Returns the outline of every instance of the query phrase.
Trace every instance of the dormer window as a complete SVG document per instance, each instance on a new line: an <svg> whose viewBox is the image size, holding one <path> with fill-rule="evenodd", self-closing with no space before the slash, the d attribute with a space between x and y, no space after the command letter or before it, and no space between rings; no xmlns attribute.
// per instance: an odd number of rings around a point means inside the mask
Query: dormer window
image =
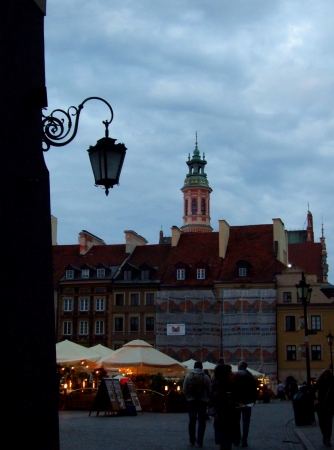
<svg viewBox="0 0 334 450"><path fill-rule="evenodd" d="M97 278L104 278L105 276L105 269L103 268L98 268L97 271Z"/></svg>
<svg viewBox="0 0 334 450"><path fill-rule="evenodd" d="M177 269L176 274L177 281L178 280L185 280L185 269Z"/></svg>
<svg viewBox="0 0 334 450"><path fill-rule="evenodd" d="M148 280L149 278L149 270L141 270L141 280Z"/></svg>
<svg viewBox="0 0 334 450"><path fill-rule="evenodd" d="M87 278L85 279L89 278L89 269L82 269L82 278Z"/></svg>
<svg viewBox="0 0 334 450"><path fill-rule="evenodd" d="M239 277L246 277L247 275L247 268L245 267L240 267L239 270Z"/></svg>
<svg viewBox="0 0 334 450"><path fill-rule="evenodd" d="M123 279L126 280L131 280L131 271L129 270L125 270L123 273Z"/></svg>
<svg viewBox="0 0 334 450"><path fill-rule="evenodd" d="M205 269L201 268L197 269L197 279L200 280L206 279L205 278Z"/></svg>
<svg viewBox="0 0 334 450"><path fill-rule="evenodd" d="M74 279L74 270L66 270L66 279Z"/></svg>

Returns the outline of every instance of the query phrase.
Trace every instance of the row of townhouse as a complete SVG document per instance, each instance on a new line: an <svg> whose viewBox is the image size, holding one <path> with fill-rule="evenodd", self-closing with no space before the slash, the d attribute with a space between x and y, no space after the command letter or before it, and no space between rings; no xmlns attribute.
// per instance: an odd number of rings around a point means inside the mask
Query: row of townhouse
<svg viewBox="0 0 334 450"><path fill-rule="evenodd" d="M311 353L311 375L314 379L329 363L330 357L326 337L334 318L333 286L328 283L328 270L325 240L323 236L318 244L314 242L312 213L308 212L306 230L287 232L281 219L273 219L271 224L241 226L231 226L224 220L219 220L218 231L212 231L210 223L210 189L204 169L207 161L200 156L196 142L194 153L187 163L189 170L183 186L183 227L172 226L170 238L164 237L161 230L158 244L149 245L143 237L130 230L125 231L125 244L110 245L85 230L79 233L79 245L54 245L54 282L57 341L68 339L87 346L99 344L115 349L134 339L142 339L171 356L182 361L190 358L217 361L222 357L227 362L235 364L241 359L247 360L252 368L262 371L274 382L291 375L301 382L306 380L304 339L300 318L304 311L297 298L295 286L304 271L313 290L309 314L309 322L313 333L310 337Z"/></svg>

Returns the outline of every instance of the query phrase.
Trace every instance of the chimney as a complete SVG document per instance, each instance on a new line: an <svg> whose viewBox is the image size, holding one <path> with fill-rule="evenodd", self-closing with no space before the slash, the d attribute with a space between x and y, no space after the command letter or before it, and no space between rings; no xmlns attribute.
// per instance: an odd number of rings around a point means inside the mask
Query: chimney
<svg viewBox="0 0 334 450"><path fill-rule="evenodd" d="M171 231L172 229L172 238L171 243L172 247L177 246L181 233L182 233L180 229L176 226L172 226Z"/></svg>
<svg viewBox="0 0 334 450"><path fill-rule="evenodd" d="M126 253L132 253L133 250L139 245L146 245L148 242L145 238L139 235L135 232L131 230L125 230L124 233L125 233L126 247Z"/></svg>
<svg viewBox="0 0 334 450"><path fill-rule="evenodd" d="M224 258L225 258L227 248L229 239L229 235L230 227L228 223L224 220L219 220L219 257Z"/></svg>
<svg viewBox="0 0 334 450"><path fill-rule="evenodd" d="M87 253L90 248L96 245L106 245L104 241L101 239L85 230L82 230L79 234L78 239L79 247L79 251L81 255L83 255Z"/></svg>
<svg viewBox="0 0 334 450"><path fill-rule="evenodd" d="M51 216L51 221L52 239L52 245L57 245L57 229L58 219L52 215Z"/></svg>

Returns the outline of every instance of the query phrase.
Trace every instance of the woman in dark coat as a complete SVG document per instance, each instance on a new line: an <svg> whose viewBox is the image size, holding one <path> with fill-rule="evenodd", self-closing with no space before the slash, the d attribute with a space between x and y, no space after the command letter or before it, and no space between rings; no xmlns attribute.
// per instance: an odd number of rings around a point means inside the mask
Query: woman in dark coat
<svg viewBox="0 0 334 450"><path fill-rule="evenodd" d="M332 431L332 424L334 412L334 377L332 373L328 368L319 376L315 389L317 393L317 398L315 403L318 416L319 424L323 437L323 441L324 445L330 447L332 442L330 442Z"/></svg>
<svg viewBox="0 0 334 450"><path fill-rule="evenodd" d="M214 376L214 382L212 386L212 398L210 404L210 406L214 407L215 413L214 419L215 441L216 444L220 445L220 450L232 450L232 432L234 428L233 423L234 417L235 403L233 399L233 382L231 366L229 365L219 365L215 367Z"/></svg>

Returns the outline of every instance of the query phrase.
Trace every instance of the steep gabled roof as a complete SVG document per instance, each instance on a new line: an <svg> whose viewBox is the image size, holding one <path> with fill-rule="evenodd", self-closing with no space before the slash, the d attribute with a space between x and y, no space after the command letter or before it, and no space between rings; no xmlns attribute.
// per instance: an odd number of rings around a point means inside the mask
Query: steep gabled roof
<svg viewBox="0 0 334 450"><path fill-rule="evenodd" d="M275 275L287 267L275 258L274 249L273 225L269 224L263 225L231 226L229 240L226 255L219 276L219 280L228 282L232 281L239 282L272 282ZM250 267L249 276L243 277L239 277L238 268L240 261L247 262Z"/></svg>
<svg viewBox="0 0 334 450"><path fill-rule="evenodd" d="M57 245L53 246L53 268L54 266L53 279L54 285L57 285L59 280L64 274L65 268L70 264L81 267L85 264L96 267L101 263L105 264L107 266L117 266L121 265L128 255L125 251L125 244L118 245L100 245L91 247L86 254L80 255L78 245Z"/></svg>
<svg viewBox="0 0 334 450"><path fill-rule="evenodd" d="M315 274L320 282L323 278L322 265L322 247L321 243L306 242L304 243L289 244L288 248L289 258L289 263L297 266L301 268L305 273L310 274Z"/></svg>
<svg viewBox="0 0 334 450"><path fill-rule="evenodd" d="M219 232L205 233L185 233L181 234L178 244L171 248L168 260L168 266L163 281L163 285L186 286L207 286L215 282L272 282L275 275L285 269L285 265L278 261L274 253L273 230L273 225L252 225L248 226L231 226L226 255L224 259L219 256ZM186 280L175 280L175 266L181 262L192 267ZM202 262L209 266L205 280L196 280L195 264ZM239 277L238 266L239 261L246 261L251 269L247 277Z"/></svg>
<svg viewBox="0 0 334 450"><path fill-rule="evenodd" d="M168 259L166 273L163 279L163 285L188 286L210 286L218 276L222 261L219 257L219 232L203 233L194 233L188 232L181 234L177 246L171 248ZM186 279L176 281L175 276L175 268L180 262L190 267ZM197 280L196 275L196 270L194 265L200 262L206 264L210 267L204 280Z"/></svg>
<svg viewBox="0 0 334 450"><path fill-rule="evenodd" d="M145 263L156 270L151 279L154 280L160 280L165 272L166 262L171 248L171 244L155 244L153 245L137 246L129 258L127 262L135 266L140 268Z"/></svg>

